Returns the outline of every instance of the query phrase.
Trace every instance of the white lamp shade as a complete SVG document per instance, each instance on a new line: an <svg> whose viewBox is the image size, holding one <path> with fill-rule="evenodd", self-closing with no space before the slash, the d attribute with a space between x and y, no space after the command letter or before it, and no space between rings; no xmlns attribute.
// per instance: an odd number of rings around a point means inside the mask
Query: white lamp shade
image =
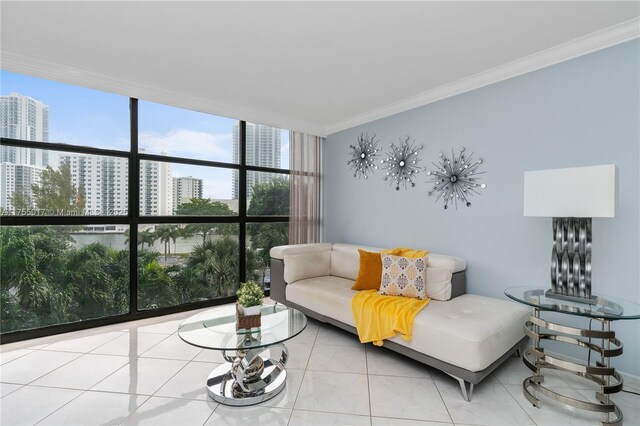
<svg viewBox="0 0 640 426"><path fill-rule="evenodd" d="M563 217L615 217L616 168L615 164L605 165L524 172L524 216Z"/></svg>

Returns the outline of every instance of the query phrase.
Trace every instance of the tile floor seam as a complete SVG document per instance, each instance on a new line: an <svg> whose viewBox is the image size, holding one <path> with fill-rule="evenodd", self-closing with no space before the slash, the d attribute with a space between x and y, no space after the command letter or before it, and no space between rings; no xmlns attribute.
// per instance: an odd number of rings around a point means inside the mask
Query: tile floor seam
<svg viewBox="0 0 640 426"><path fill-rule="evenodd" d="M157 345L161 343L167 339L170 335L166 335L157 333L159 335L164 335L165 337L148 348L142 353L138 355L136 351L136 357L138 358L145 352L152 349ZM110 341L92 350L90 353L95 353L92 351L95 351L108 344L112 342L113 341ZM108 354L96 353L94 354L105 355L110 355L117 356L119 355L113 354ZM122 335L117 337L116 339L121 337L130 332L126 332ZM137 340L137 335L140 333L136 333L136 338Z"/></svg>
<svg viewBox="0 0 640 426"><path fill-rule="evenodd" d="M130 413L118 424L119 426L126 422L126 420L130 417L141 407L154 396L149 396L141 403ZM131 394L130 394L128 395L133 395ZM143 395L141 396L146 396L144 395Z"/></svg>
<svg viewBox="0 0 640 426"><path fill-rule="evenodd" d="M7 363L0 364L0 367L3 367L23 357L31 354L33 352L30 352L19 356L18 357L6 362ZM35 351L30 349L29 349L31 351ZM19 350L21 349L17 349L15 350ZM6 353L8 353L7 351Z"/></svg>
<svg viewBox="0 0 640 426"><path fill-rule="evenodd" d="M446 403L438 386L438 384L436 380L434 378L433 382L437 392L438 392L438 396L439 396L446 410L450 420L453 425L454 421L449 409L449 408Z"/></svg>
<svg viewBox="0 0 640 426"><path fill-rule="evenodd" d="M306 376L308 370L308 366L310 361L312 352L315 347L316 342L319 332L319 326L311 345L311 350L303 371L301 382L293 402L291 410L294 410L297 403L298 397L302 388L302 385ZM288 425L291 420L291 415L287 424ZM310 324L307 320L307 326ZM286 342L285 345L286 347Z"/></svg>
<svg viewBox="0 0 640 426"><path fill-rule="evenodd" d="M369 371L368 366L368 354L369 350L367 345L365 343L364 347L365 355L365 369L367 376L367 384L368 398L369 418L369 422L371 426L372 424L372 417L371 396L371 388Z"/></svg>
<svg viewBox="0 0 640 426"><path fill-rule="evenodd" d="M535 420L529 413L518 401L512 393L510 392L508 387L500 382L499 379L498 380L503 387L506 391L509 396L514 400L518 407L520 407L522 410L533 423L535 425L537 425L537 422Z"/></svg>
<svg viewBox="0 0 640 426"><path fill-rule="evenodd" d="M17 385L19 386L15 389L9 392L1 397L0 398L1 399L22 388L27 385L15 383L12 383L0 382L1 383L12 384Z"/></svg>
<svg viewBox="0 0 640 426"><path fill-rule="evenodd" d="M164 383L150 396L156 396L161 397L161 395L157 395L158 392L170 381L183 370L188 366L194 361L187 361L183 367L181 368ZM192 400L189 398L182 398L176 397L179 399L185 399Z"/></svg>
<svg viewBox="0 0 640 426"><path fill-rule="evenodd" d="M39 424L58 411L87 392L86 389L85 391L81 391L78 395L67 402L67 403L63 404L47 415L41 419L34 423L34 425L38 425ZM72 390L76 390L74 389L69 389ZM59 389L61 388L56 388Z"/></svg>
<svg viewBox="0 0 640 426"><path fill-rule="evenodd" d="M53 369L53 370L48 371L44 374L25 384L23 385L30 385L41 378L59 369L76 360L83 356L82 354L78 354L78 356Z"/></svg>

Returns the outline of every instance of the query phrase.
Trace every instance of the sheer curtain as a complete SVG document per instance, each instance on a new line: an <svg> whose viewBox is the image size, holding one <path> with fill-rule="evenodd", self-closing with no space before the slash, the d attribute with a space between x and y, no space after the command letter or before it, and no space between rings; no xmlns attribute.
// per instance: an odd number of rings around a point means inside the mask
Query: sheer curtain
<svg viewBox="0 0 640 426"><path fill-rule="evenodd" d="M320 202L321 146L322 138L302 133L291 131L289 139L290 148L290 205L289 244L299 244L320 242Z"/></svg>

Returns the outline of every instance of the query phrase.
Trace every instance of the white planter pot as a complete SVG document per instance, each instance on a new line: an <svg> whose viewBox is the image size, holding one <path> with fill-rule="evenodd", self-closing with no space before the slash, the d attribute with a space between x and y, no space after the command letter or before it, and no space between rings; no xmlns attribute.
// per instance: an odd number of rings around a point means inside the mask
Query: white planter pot
<svg viewBox="0 0 640 426"><path fill-rule="evenodd" d="M239 310L241 314L247 316L256 315L260 314L261 309L261 305L253 306L249 307L245 307L241 305L239 305Z"/></svg>

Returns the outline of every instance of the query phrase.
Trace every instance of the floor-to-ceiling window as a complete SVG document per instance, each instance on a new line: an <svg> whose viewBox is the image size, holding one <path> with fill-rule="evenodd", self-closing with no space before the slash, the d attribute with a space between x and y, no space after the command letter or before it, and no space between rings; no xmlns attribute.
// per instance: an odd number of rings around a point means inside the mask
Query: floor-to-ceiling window
<svg viewBox="0 0 640 426"><path fill-rule="evenodd" d="M3 342L232 301L239 282L254 279L269 289L269 248L288 242L288 131L54 82L2 71L0 174L0 272L1 300L0 327Z"/></svg>

